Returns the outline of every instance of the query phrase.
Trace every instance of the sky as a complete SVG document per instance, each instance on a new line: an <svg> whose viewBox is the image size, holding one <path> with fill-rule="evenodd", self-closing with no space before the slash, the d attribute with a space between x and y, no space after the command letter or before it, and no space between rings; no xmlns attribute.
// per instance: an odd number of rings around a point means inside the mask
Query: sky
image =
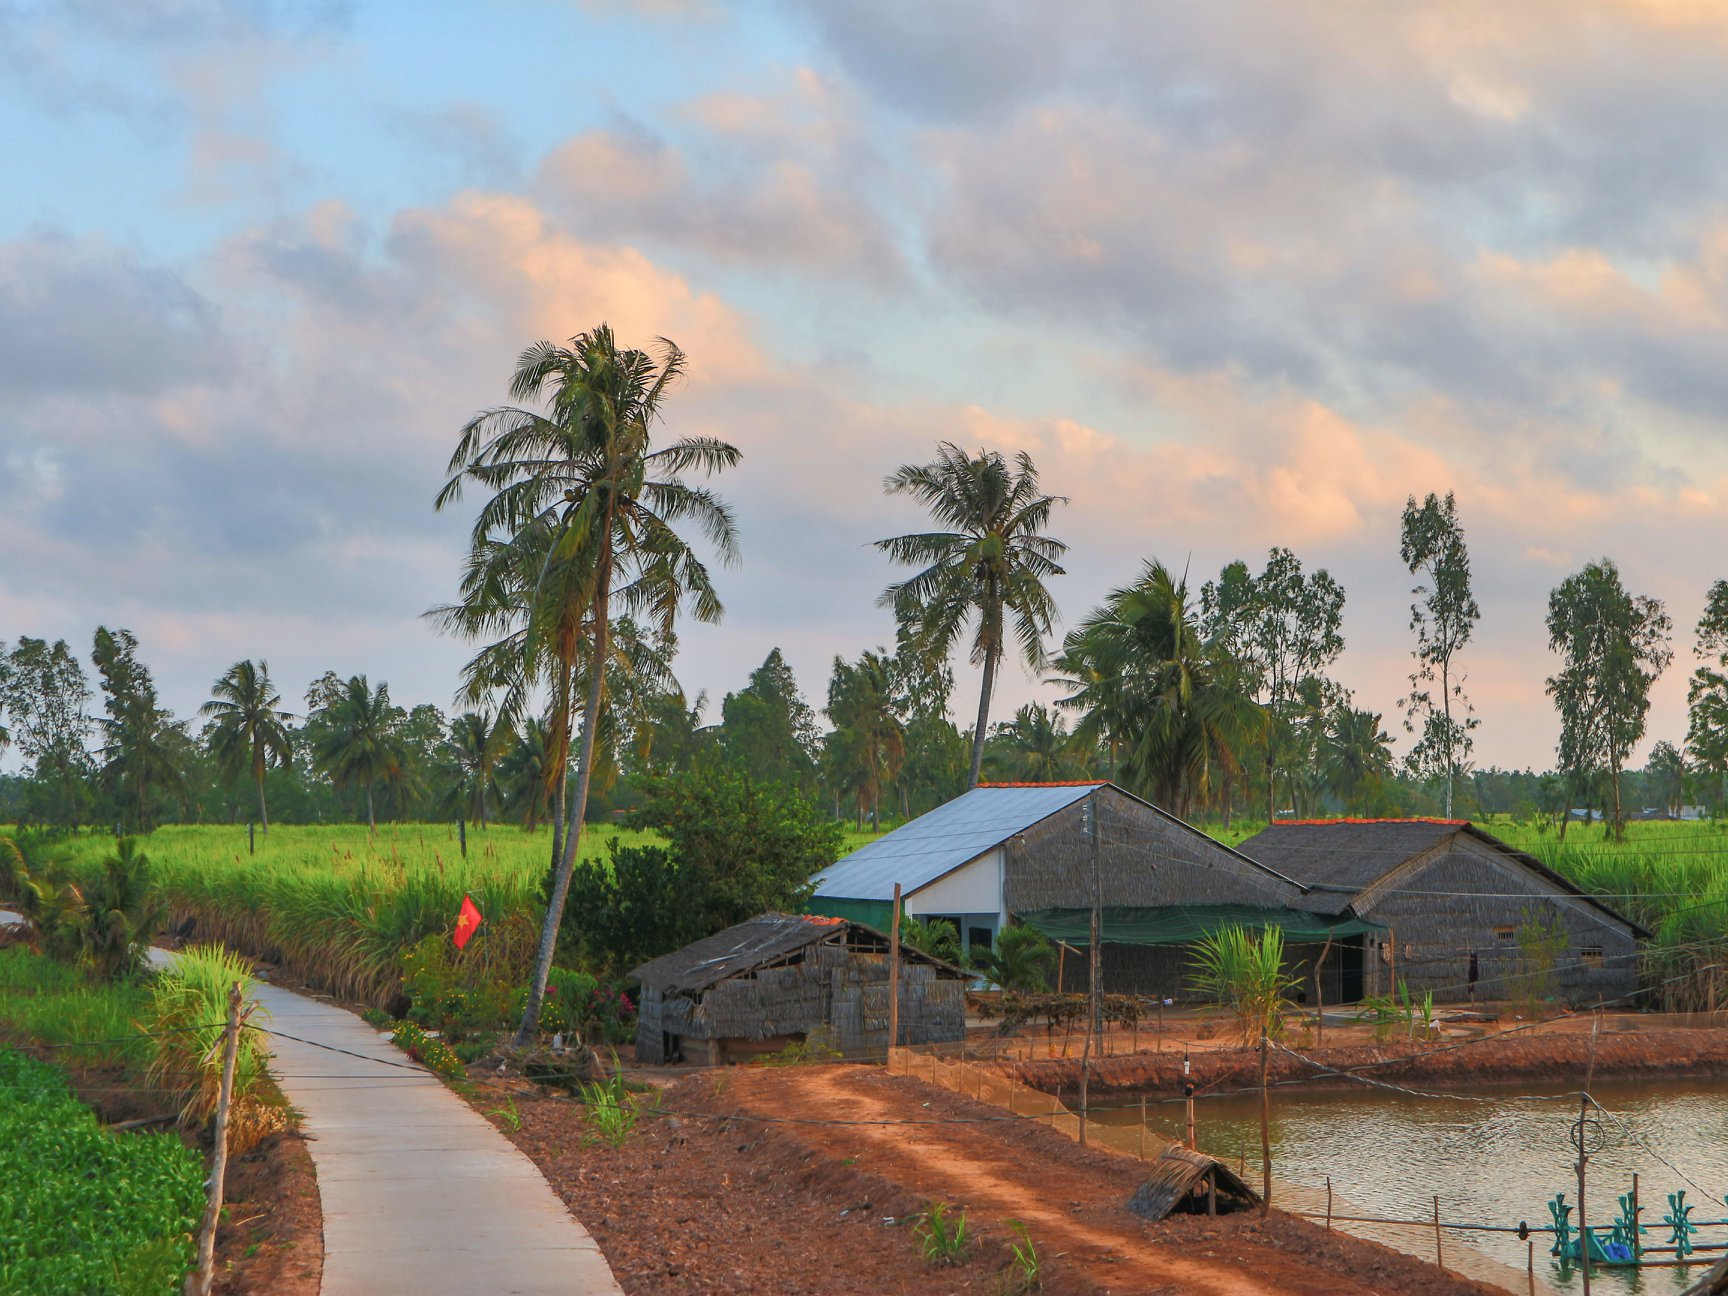
<svg viewBox="0 0 1728 1296"><path fill-rule="evenodd" d="M1633 591L1663 598L1676 625L1675 664L1657 686L1647 740L1683 738L1694 623L1728 557L1728 12L1702 0L1597 0L1565 5L1286 3L685 0L388 0L0 0L0 640L63 636L86 657L96 624L131 627L170 707L189 715L232 661L265 657L291 706L325 669L387 680L397 701L449 704L467 645L437 636L419 615L454 596L470 516L431 507L463 422L501 402L521 348L608 322L630 343L672 337L690 356L664 429L732 440L743 462L713 483L738 512L742 561L718 572L724 622L682 627L678 676L711 710L777 645L819 706L833 657L894 640L877 596L896 573L870 542L920 526L915 506L880 489L896 465L930 459L938 442L1032 454L1047 490L1067 497L1051 528L1072 547L1053 592L1070 627L1151 557L1203 579L1283 545L1345 585L1344 652L1334 674L1399 737L1412 643L1398 519L1408 496L1456 492L1483 617L1465 657L1480 765L1548 767L1559 725L1546 695L1548 591L1587 561L1610 556ZM1056 692L1009 667L996 714Z"/></svg>

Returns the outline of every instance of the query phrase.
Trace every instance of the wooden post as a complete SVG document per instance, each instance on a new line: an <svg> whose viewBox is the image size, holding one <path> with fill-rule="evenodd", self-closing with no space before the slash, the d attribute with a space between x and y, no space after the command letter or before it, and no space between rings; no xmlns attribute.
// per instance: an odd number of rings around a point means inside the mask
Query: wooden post
<svg viewBox="0 0 1728 1296"><path fill-rule="evenodd" d="M1433 1198L1433 1217L1436 1246L1436 1265L1444 1271L1442 1244L1442 1236L1440 1224L1440 1216L1438 1204L1438 1197L1436 1194Z"/></svg>
<svg viewBox="0 0 1728 1296"><path fill-rule="evenodd" d="M1396 962L1397 958L1396 937L1395 929L1388 928L1387 942L1389 977L1388 994L1395 997L1397 992Z"/></svg>
<svg viewBox="0 0 1728 1296"><path fill-rule="evenodd" d="M1145 1158L1145 1145L1147 1116L1146 1111L1146 1100L1143 1094L1139 1104L1140 1123L1139 1128L1139 1159L1143 1162Z"/></svg>
<svg viewBox="0 0 1728 1296"><path fill-rule="evenodd" d="M1190 1075L1190 1060L1188 1047L1185 1045L1183 1065L1183 1088L1185 1100L1187 1145L1191 1151L1196 1151L1194 1090Z"/></svg>
<svg viewBox="0 0 1728 1296"><path fill-rule="evenodd" d="M902 884L896 882L893 889L893 906L891 923L889 967L889 994L887 1047L890 1057L894 1048L898 1046L900 950L901 902Z"/></svg>
<svg viewBox="0 0 1728 1296"><path fill-rule="evenodd" d="M1633 1255L1635 1261L1641 1257L1642 1247L1638 1225L1640 1212L1639 1199L1639 1175L1635 1171L1632 1177L1631 1199L1633 1227L1632 1238L1631 1242Z"/></svg>
<svg viewBox="0 0 1728 1296"><path fill-rule="evenodd" d="M198 1243L196 1272L187 1276L184 1289L186 1296L209 1296L214 1278L214 1249L217 1226L223 1203L228 1155L227 1138L229 1114L237 1056L242 995L240 985L236 980L229 993L229 1009L224 1035L223 1063L215 1117L213 1157L205 1214Z"/></svg>
<svg viewBox="0 0 1728 1296"><path fill-rule="evenodd" d="M1588 1157L1585 1152L1586 1136L1586 1123L1589 1107L1589 1099L1586 1093L1581 1095L1577 1143L1579 1156L1577 1164L1578 1194L1578 1224L1582 1289L1583 1296L1591 1296L1590 1250L1586 1211L1586 1170Z"/></svg>
<svg viewBox="0 0 1728 1296"><path fill-rule="evenodd" d="M458 832L461 856L466 859L466 822L465 817L460 817L458 823Z"/></svg>
<svg viewBox="0 0 1728 1296"><path fill-rule="evenodd" d="M256 825L255 821L249 820L248 826L249 854L255 854L255 833Z"/></svg>
<svg viewBox="0 0 1728 1296"><path fill-rule="evenodd" d="M1164 1030L1164 998L1161 994L1157 997L1158 1013L1158 1035L1156 1051L1161 1053Z"/></svg>
<svg viewBox="0 0 1728 1296"><path fill-rule="evenodd" d="M1268 1071L1269 1067L1269 1044L1267 1036L1263 1034L1260 1044L1260 1108L1261 1142L1263 1161L1263 1197L1261 1213L1264 1218L1269 1212L1272 1194L1272 1173L1270 1156Z"/></svg>
<svg viewBox="0 0 1728 1296"><path fill-rule="evenodd" d="M1208 1216L1216 1216L1216 1178L1217 1166L1214 1164L1207 1169Z"/></svg>
<svg viewBox="0 0 1728 1296"><path fill-rule="evenodd" d="M1094 1036L1100 1032L1101 1001L1099 997L1101 910L1101 892L1099 858L1099 831L1096 791L1086 801L1085 812L1086 828L1090 839L1092 872L1092 899L1090 929L1088 1007L1088 1023L1082 1058L1080 1092L1080 1145L1088 1146L1087 1119L1089 1108L1089 1083Z"/></svg>
<svg viewBox="0 0 1728 1296"><path fill-rule="evenodd" d="M1318 1041L1323 1047L1324 1041L1324 1010L1323 967L1332 945L1332 939L1329 935L1315 965L1315 989L1317 1009L1317 1018L1316 1025Z"/></svg>
<svg viewBox="0 0 1728 1296"><path fill-rule="evenodd" d="M1536 1296L1536 1289L1534 1273L1534 1240L1530 1238L1527 1242L1527 1272L1529 1296Z"/></svg>
<svg viewBox="0 0 1728 1296"><path fill-rule="evenodd" d="M1016 1082L1013 1074L1011 1072L1008 1078L1008 1109L1011 1116L1017 1114L1015 1102Z"/></svg>
<svg viewBox="0 0 1728 1296"><path fill-rule="evenodd" d="M1060 996L1063 992L1065 963L1065 957L1068 947L1065 942L1057 941L1059 959L1058 972L1058 984L1055 992Z"/></svg>
<svg viewBox="0 0 1728 1296"><path fill-rule="evenodd" d="M1327 1196L1326 1219L1325 1227L1327 1232L1332 1231L1333 1197L1333 1191L1330 1176L1326 1175L1326 1192Z"/></svg>

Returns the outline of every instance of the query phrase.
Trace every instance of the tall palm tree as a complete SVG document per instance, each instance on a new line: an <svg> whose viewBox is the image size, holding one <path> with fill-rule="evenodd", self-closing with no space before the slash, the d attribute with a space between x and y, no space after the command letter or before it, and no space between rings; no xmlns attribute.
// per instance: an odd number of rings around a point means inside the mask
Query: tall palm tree
<svg viewBox="0 0 1728 1296"><path fill-rule="evenodd" d="M381 682L374 690L365 675L356 675L345 682L343 694L328 710L328 725L319 740L316 758L337 788L363 787L365 793L368 829L376 833L374 794L378 784L401 781L404 776L404 754L398 733L401 713L391 705L387 683Z"/></svg>
<svg viewBox="0 0 1728 1296"><path fill-rule="evenodd" d="M495 723L490 715L467 711L451 720L447 744L460 773L454 792L454 800L460 807L463 817L475 819L483 830L487 825L489 796L496 798L498 791L495 769L512 735L504 725Z"/></svg>
<svg viewBox="0 0 1728 1296"><path fill-rule="evenodd" d="M1104 743L1119 754L1118 775L1145 793L1182 816L1241 773L1240 752L1265 731L1266 715L1237 685L1237 676L1200 637L1185 583L1157 561L1149 561L1137 583L1114 591L1068 636L1056 664L1065 676L1056 681L1070 691L1057 705L1082 713L1075 734L1080 741Z"/></svg>
<svg viewBox="0 0 1728 1296"><path fill-rule="evenodd" d="M1044 667L1045 643L1058 613L1044 581L1065 571L1058 563L1068 546L1044 533L1055 505L1067 499L1040 493L1037 470L1023 451L1010 464L999 451L982 451L972 457L949 442L940 444L936 461L925 465L904 465L884 480L889 494L908 494L925 506L942 530L896 537L876 542L896 562L921 569L908 579L889 585L878 602L893 608L898 620L924 652L946 659L968 624L975 624L970 659L983 673L968 786L979 783L992 691L1011 628L1019 653L1032 670Z"/></svg>
<svg viewBox="0 0 1728 1296"><path fill-rule="evenodd" d="M215 718L210 738L211 752L226 777L235 777L248 770L257 788L261 828L267 835L269 826L264 784L266 769L271 764L286 768L292 758L292 743L286 723L292 716L279 709L281 699L270 679L267 662L238 661L213 685L212 699L201 707L199 714Z"/></svg>
<svg viewBox="0 0 1728 1296"><path fill-rule="evenodd" d="M1392 771L1391 737L1382 728L1382 715L1342 704L1330 711L1320 743L1320 771L1326 785L1339 795L1348 811L1356 813L1368 811Z"/></svg>
<svg viewBox="0 0 1728 1296"><path fill-rule="evenodd" d="M836 728L824 752L834 781L855 795L860 827L866 812L879 829L881 793L897 776L906 754L906 732L893 700L891 661L881 653L866 650L855 665L836 657L831 678L827 711Z"/></svg>
<svg viewBox="0 0 1728 1296"><path fill-rule="evenodd" d="M689 472L716 473L739 462L739 450L712 437L685 437L655 450L651 437L668 392L684 370L684 353L663 338L653 352L619 347L609 326L603 325L562 345L541 341L522 352L510 385L511 400L543 403L544 412L513 406L483 411L467 423L449 463L450 479L435 500L440 510L458 501L469 482L492 492L474 524L460 613L439 612L448 628L477 637L492 633L519 634L520 684L549 691L554 747L567 751L578 665L588 664L574 798L568 802L534 973L517 1040L526 1047L535 1035L594 770L615 608L643 615L663 637L670 636L678 609L688 604L698 620L716 621L723 611L706 567L676 527L691 522L728 562L736 556L735 525L729 508L711 491L683 480ZM555 793L563 803L565 779L556 774Z"/></svg>
<svg viewBox="0 0 1728 1296"><path fill-rule="evenodd" d="M1060 715L1039 703L1022 705L1011 720L999 726L991 738L987 756L1000 776L1015 780L1050 782L1077 778L1085 773L1086 757L1084 744L1077 742Z"/></svg>

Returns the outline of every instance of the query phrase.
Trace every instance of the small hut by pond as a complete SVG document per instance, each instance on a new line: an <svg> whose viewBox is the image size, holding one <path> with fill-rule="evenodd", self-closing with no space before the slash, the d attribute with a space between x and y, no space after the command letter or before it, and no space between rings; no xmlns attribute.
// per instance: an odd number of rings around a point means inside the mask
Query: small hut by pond
<svg viewBox="0 0 1728 1296"><path fill-rule="evenodd" d="M1146 1165L1147 1179L1128 1202L1128 1209L1145 1219L1156 1221L1175 1213L1222 1214L1258 1206L1260 1196L1227 1163L1172 1142L1161 1155Z"/></svg>
<svg viewBox="0 0 1728 1296"><path fill-rule="evenodd" d="M652 1064L683 1062L717 1065L748 1060L798 1044L818 1044L844 1057L883 1057L888 1043L890 940L876 929L841 918L768 913L639 966L631 975L641 984L636 1047L637 1061ZM962 1039L968 976L962 969L902 946L899 982L900 1044L947 1042Z"/></svg>

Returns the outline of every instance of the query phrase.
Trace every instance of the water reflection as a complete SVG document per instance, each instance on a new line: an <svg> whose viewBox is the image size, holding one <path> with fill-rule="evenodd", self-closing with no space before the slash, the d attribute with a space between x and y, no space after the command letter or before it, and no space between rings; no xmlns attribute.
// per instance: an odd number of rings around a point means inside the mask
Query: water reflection
<svg viewBox="0 0 1728 1296"><path fill-rule="evenodd" d="M1280 1181L1319 1187L1330 1174L1335 1192L1361 1213L1407 1219L1428 1219L1437 1193L1442 1219L1502 1225L1549 1224L1548 1201L1558 1192L1577 1200L1571 1129L1579 1114L1574 1100L1532 1101L1510 1091L1481 1088L1470 1092L1482 1101L1420 1099L1376 1091L1275 1092L1272 1124L1273 1166ZM1591 1156L1588 1180L1591 1223L1608 1224L1637 1172L1648 1246L1668 1243L1667 1194L1684 1188L1697 1221L1728 1218L1728 1081L1601 1082L1592 1091L1614 1117L1601 1117L1602 1148ZM1215 1155L1259 1161L1258 1105L1255 1097L1233 1097L1198 1103L1199 1145ZM1690 1269L1592 1272L1594 1292L1672 1294L1702 1275L1703 1266ZM1470 1246L1521 1272L1526 1266L1526 1246L1513 1235L1448 1232L1446 1246ZM1578 1278L1547 1255L1549 1235L1537 1234L1537 1276L1563 1292L1580 1289ZM1157 1108L1148 1122L1169 1137L1182 1138L1182 1106L1174 1104ZM1698 1243L1728 1243L1728 1226L1701 1229ZM1132 1124L1138 1113L1123 1110L1112 1118ZM1708 1264L1722 1251L1701 1251Z"/></svg>

